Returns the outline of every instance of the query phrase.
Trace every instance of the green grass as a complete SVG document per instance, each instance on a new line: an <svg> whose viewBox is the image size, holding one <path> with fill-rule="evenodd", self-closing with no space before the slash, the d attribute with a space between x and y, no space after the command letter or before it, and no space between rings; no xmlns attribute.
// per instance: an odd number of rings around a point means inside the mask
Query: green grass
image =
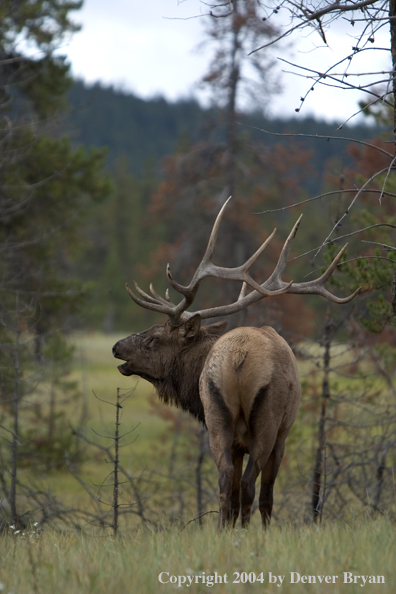
<svg viewBox="0 0 396 594"><path fill-rule="evenodd" d="M383 518L376 521L359 521L345 525L335 523L322 526L271 527L267 533L253 527L248 530L229 531L219 534L210 520L202 530L193 525L187 526L183 532L172 530L153 532L142 530L123 538L78 536L72 534L60 535L50 532L44 533L37 539L5 537L0 538L0 580L3 591L18 594L77 594L93 593L152 594L162 592L186 591L186 587L177 588L177 584L161 584L157 578L163 571L162 578L165 582L172 576L201 576L198 583L193 583L187 591L198 594L212 590L217 593L244 594L248 592L283 592L297 594L312 592L337 594L362 592L361 582L343 584L343 572L367 576L384 576L385 584L365 584L364 590L371 593L392 594L396 591L396 571L394 563L395 539L395 526ZM338 576L333 583L311 584L291 583L291 572L296 572L303 576ZM254 573L257 579L262 573L263 583L232 583L237 577L237 573ZM223 582L210 586L202 584L203 571L208 579L216 573L223 578ZM276 576L285 576L281 588L268 583L269 572Z"/></svg>
<svg viewBox="0 0 396 594"><path fill-rule="evenodd" d="M151 384L137 377L126 377L121 375L117 369L118 362L112 356L111 349L113 345L120 336L115 335L94 334L89 335L78 335L74 337L74 343L76 347L76 368L73 373L73 378L79 381L84 390L87 401L89 426L99 432L114 431L114 407L105 402L115 403L117 388L124 394L131 392L130 397L123 408L122 415L122 431L126 432L138 425L136 432L139 436L134 445L134 453L138 456L147 452L148 446L155 441L166 428L166 423L153 413L152 401L155 395L155 390Z"/></svg>
<svg viewBox="0 0 396 594"><path fill-rule="evenodd" d="M134 529L139 519L121 523L120 537L115 539L83 522L84 535L77 535L68 528L66 534L57 534L47 527L40 536L0 536L0 592L16 594L110 593L141 594L184 591L175 584L162 584L157 580L161 571L165 580L170 576L227 575L227 583L207 584L194 582L187 591L200 594L211 590L218 593L283 592L298 594L307 592L328 593L355 593L364 591L394 594L396 590L396 571L394 567L395 525L385 518L368 519L367 509L347 504L349 522L326 522L321 526L302 524L303 518L311 518L309 476L303 476L302 456L314 456L321 376L310 376L312 395L307 388L299 416L288 439L285 458L275 488L275 519L268 533L262 533L258 511L254 514L248 531L240 529L219 534L216 530L217 514L206 515L202 530L193 521L181 533L177 527L195 516L194 478L197 450L196 423L181 416L183 425L175 468L185 479L190 471L190 494L185 496L185 503L190 506L178 517L177 504L179 484L168 481L150 502L161 531L141 525ZM92 430L107 436L114 431L114 407L103 401L115 403L117 386L124 392L135 390L124 404L121 431L126 432L138 425L129 442L138 434L136 441L121 450L122 463L136 476L144 469L168 472L170 453L174 446L175 424L180 418L176 409L159 404L151 385L141 380L120 376L110 348L119 337L91 334L72 337L76 347L76 365L71 377L79 382L81 399L61 403L67 421L74 425L79 421L85 398L87 436L91 439L108 444L106 438L97 436ZM89 508L92 504L80 485L67 470L49 473L44 482L64 504ZM79 471L86 482L100 484L109 473L104 454L89 448ZM384 576L385 584L366 584L362 590L362 581L343 584L343 572L367 576ZM334 583L291 583L291 572L297 572L302 576L338 576ZM234 572L263 576L263 583L233 583ZM268 573L285 578L281 587L268 583ZM204 462L217 483L217 474L209 454ZM170 524L169 507L175 501L174 527ZM215 497L206 509L217 509L217 489L215 485ZM285 504L280 512L281 489L286 489ZM34 472L34 468L23 467L21 478ZM297 477L302 484L287 491ZM309 372L307 362L302 363L303 371ZM293 523L289 525L283 518L291 518Z"/></svg>
<svg viewBox="0 0 396 594"><path fill-rule="evenodd" d="M159 403L152 385L136 377L128 378L121 375L116 368L118 364L111 351L113 345L121 335L106 335L99 333L82 333L71 336L71 341L75 348L75 363L69 378L77 383L77 398L68 399L60 392L57 398L57 412L62 414L62 428L70 433L72 427L78 427L84 409L85 413L83 429L89 439L102 444L111 445L112 441L104 436L114 436L115 406L117 388L121 388L122 394L131 393L122 410L120 432L127 433L134 429L122 442L121 459L122 463L134 476L138 475L145 469L159 468L164 455L164 435L169 433L170 423L153 412L151 401L167 412L169 408ZM22 482L34 482L47 491L51 491L64 505L85 507L90 506L89 497L65 466L61 471L47 471L35 463L24 463L23 459L19 469L19 477ZM20 425L23 430L31 429L34 437L46 437L46 418L49 408L49 387L43 381L36 390L28 396L20 412ZM97 485L102 483L110 471L105 454L92 447L86 447L79 471L85 481L95 490L92 484ZM6 409L8 425L13 421ZM33 416L40 408L40 417Z"/></svg>

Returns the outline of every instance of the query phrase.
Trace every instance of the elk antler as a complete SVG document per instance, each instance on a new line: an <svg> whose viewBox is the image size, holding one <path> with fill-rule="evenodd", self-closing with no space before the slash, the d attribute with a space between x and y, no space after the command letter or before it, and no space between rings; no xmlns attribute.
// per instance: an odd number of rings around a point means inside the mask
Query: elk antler
<svg viewBox="0 0 396 594"><path fill-rule="evenodd" d="M296 235L302 216L296 222L284 245L273 273L265 282L260 285L248 274L249 269L268 245L275 233L276 228L259 248L243 265L233 268L220 267L213 264L212 258L222 217L231 196L224 204L217 217L213 227L205 253L189 285L185 286L179 284L173 278L168 264L166 270L168 280L172 287L184 297L177 305L171 301L167 289L165 299L158 295L150 283L150 295L141 290L134 280L135 288L140 297L136 296L126 283L127 292L137 304L147 309L168 315L172 325L177 326L181 324L183 319L198 314L204 319L236 313L253 303L265 297L279 295L284 293L319 294L336 303L346 303L352 300L360 290L360 288L347 298L340 298L329 292L324 285L336 268L347 246L342 248L323 275L317 279L302 283L284 282L281 277L285 269L292 241ZM241 291L237 301L231 304L193 312L186 311L193 302L201 281L204 277L214 277L223 279L239 281L243 283ZM251 287L253 291L246 295L247 286Z"/></svg>

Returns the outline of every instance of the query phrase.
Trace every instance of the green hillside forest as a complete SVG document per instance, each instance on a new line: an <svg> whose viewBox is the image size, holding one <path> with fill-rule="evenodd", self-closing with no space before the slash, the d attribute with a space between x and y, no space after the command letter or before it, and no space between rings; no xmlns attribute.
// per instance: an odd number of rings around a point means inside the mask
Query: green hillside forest
<svg viewBox="0 0 396 594"><path fill-rule="evenodd" d="M141 177L150 165L159 176L162 157L173 154L183 142L197 143L202 140L225 140L225 129L219 125L219 111L213 108L203 109L195 99L185 99L172 103L161 97L145 100L126 92L99 84L87 85L82 81L75 81L68 92L69 109L64 129L76 145L107 147L107 163L113 171L116 161L123 155L126 159L128 170L134 176ZM270 146L280 143L288 145L290 138L262 134L261 129L273 134L289 133L329 137L343 137L362 140L378 135L378 128L367 125L344 125L342 120L330 124L299 115L290 120L266 119L258 113L239 114L238 121L241 133ZM320 188L327 160L343 154L343 159L348 159L345 143L321 142L311 137L306 137L301 141L308 150L312 151L311 162L316 173L312 187L316 191Z"/></svg>

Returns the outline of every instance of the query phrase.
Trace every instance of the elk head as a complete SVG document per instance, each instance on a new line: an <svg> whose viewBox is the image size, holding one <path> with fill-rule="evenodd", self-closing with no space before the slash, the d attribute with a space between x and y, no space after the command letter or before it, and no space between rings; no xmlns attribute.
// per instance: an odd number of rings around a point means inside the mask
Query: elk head
<svg viewBox="0 0 396 594"><path fill-rule="evenodd" d="M169 375L169 371L174 365L174 360L182 350L192 346L196 343L200 344L205 337L218 337L226 326L226 322L216 323L201 329L201 319L199 314L186 319L178 326L174 326L169 322L162 325L156 325L140 333L132 335L117 342L112 349L114 357L124 360L124 364L117 366L120 373L126 376L137 375L152 382L159 381ZM161 356L154 356L159 352Z"/></svg>

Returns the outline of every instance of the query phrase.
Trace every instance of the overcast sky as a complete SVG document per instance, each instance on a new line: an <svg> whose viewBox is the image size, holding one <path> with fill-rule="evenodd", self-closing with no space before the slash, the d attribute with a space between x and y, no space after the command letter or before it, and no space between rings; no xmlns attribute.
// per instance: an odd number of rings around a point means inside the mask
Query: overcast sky
<svg viewBox="0 0 396 594"><path fill-rule="evenodd" d="M144 99L160 94L171 101L197 93L196 84L207 68L208 54L198 47L203 37L203 17L198 16L208 10L199 0L85 0L82 10L74 12L74 20L82 25L82 30L74 35L62 50L67 54L72 65L72 73L90 83L101 81L134 93ZM287 52L276 47L274 57L285 57L306 66L317 66L323 71L325 66L335 62L339 56L351 51L352 41L346 28L342 26L327 37L330 47L321 47L318 37L295 36L292 40L295 48ZM300 116L313 115L330 120L343 121L357 109L358 94L326 88L309 95ZM274 116L294 116L300 98L310 86L306 79L282 72L288 68L278 60L278 77L284 91L275 97L270 110ZM378 53L372 52L376 62L368 67L377 71L381 59L381 67L386 68L386 62ZM385 30L383 43L388 45L387 34ZM364 58L364 68L368 65L367 53Z"/></svg>

